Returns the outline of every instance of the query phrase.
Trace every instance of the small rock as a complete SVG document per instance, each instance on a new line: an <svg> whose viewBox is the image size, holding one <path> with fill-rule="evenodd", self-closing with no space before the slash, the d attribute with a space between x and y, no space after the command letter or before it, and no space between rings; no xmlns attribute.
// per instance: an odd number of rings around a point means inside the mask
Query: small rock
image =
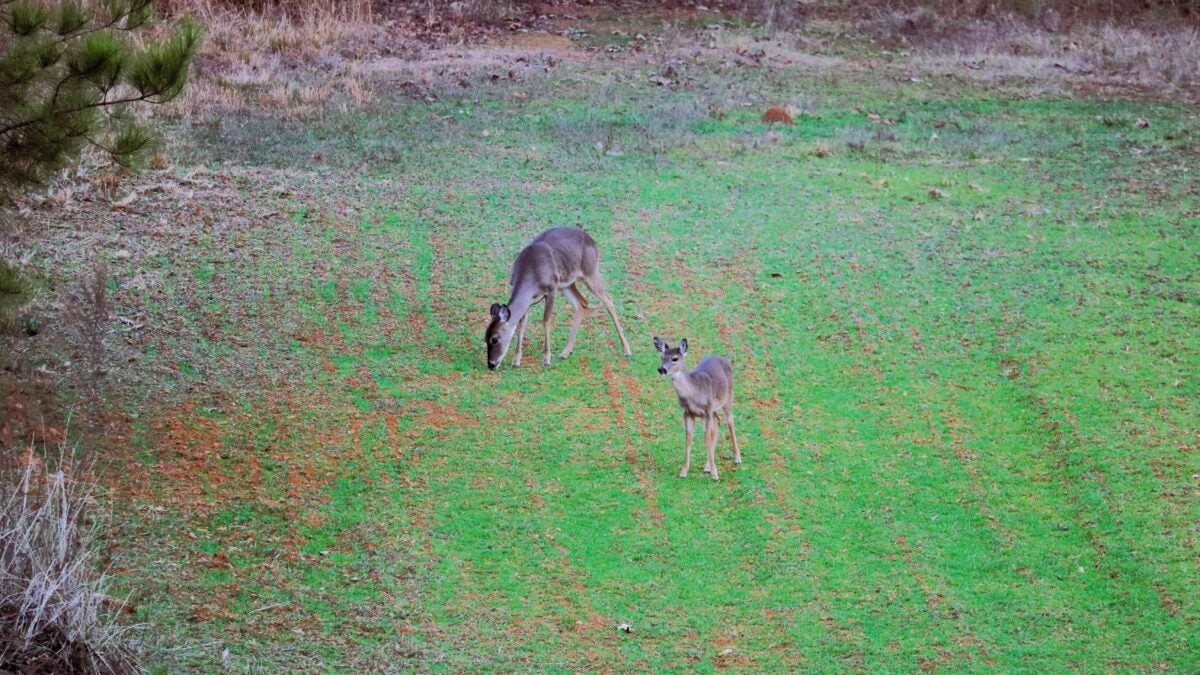
<svg viewBox="0 0 1200 675"><path fill-rule="evenodd" d="M626 623L619 623L617 626L617 630L627 633L632 633L632 626Z"/></svg>

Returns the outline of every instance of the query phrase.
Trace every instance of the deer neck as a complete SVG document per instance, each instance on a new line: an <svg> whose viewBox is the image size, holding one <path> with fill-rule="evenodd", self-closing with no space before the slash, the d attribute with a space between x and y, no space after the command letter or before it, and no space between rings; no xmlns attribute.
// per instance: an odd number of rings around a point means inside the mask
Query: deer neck
<svg viewBox="0 0 1200 675"><path fill-rule="evenodd" d="M675 389L680 398L687 399L692 398L695 393L695 387L689 372L682 370L671 375L672 382Z"/></svg>
<svg viewBox="0 0 1200 675"><path fill-rule="evenodd" d="M528 313L529 309L536 301L540 299L540 295L534 287L528 284L524 284L519 281L513 287L508 304L511 317L509 322L517 322Z"/></svg>

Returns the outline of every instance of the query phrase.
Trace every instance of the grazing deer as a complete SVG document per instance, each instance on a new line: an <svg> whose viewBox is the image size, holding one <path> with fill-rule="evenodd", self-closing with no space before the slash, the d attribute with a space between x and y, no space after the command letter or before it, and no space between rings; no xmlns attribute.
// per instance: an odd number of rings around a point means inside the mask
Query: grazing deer
<svg viewBox="0 0 1200 675"><path fill-rule="evenodd" d="M732 408L733 398L733 372L729 361L719 356L711 355L704 357L693 371L687 372L684 360L688 347L687 339L683 339L677 348L673 348L660 338L656 336L653 341L655 348L663 355L657 372L671 376L683 414L686 442L685 461L680 474L681 479L687 477L690 466L695 421L702 417L704 421L704 434L707 456L704 472L709 473L714 480L719 480L715 451L719 422L718 415L723 414L728 424L729 433L734 451L734 463L741 465L742 459L736 433Z"/></svg>
<svg viewBox="0 0 1200 675"><path fill-rule="evenodd" d="M530 307L540 301L545 300L543 323L545 338L544 366L551 364L550 335L550 320L556 293L561 290L575 309L566 346L560 356L566 359L573 350L577 334L588 305L575 283L581 280L599 299L611 316L626 357L632 353L616 314L613 302L607 292L598 267L599 252L594 240L584 230L571 228L552 228L541 233L519 253L512 267L510 281L512 292L507 304L492 304L490 310L491 320L485 334L488 368L495 369L501 364L515 333L517 337L517 349L513 361L514 368L521 364L525 326Z"/></svg>

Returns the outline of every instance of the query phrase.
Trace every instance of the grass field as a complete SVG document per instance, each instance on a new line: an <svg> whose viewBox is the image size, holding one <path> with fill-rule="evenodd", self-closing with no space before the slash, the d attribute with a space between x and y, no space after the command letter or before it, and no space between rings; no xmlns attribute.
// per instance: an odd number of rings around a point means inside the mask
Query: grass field
<svg viewBox="0 0 1200 675"><path fill-rule="evenodd" d="M153 667L165 670L686 670L1190 671L1200 653L1197 561L1200 554L1200 202L1196 108L1184 104L1104 98L1024 81L915 76L903 58L739 61L711 49L696 57L502 52L413 94L409 72L377 72L372 101L314 115L200 112L172 122L174 168L144 178L151 187L121 213L120 231L72 230L111 261L118 312L136 307L146 327L128 333L115 430L116 576L134 599ZM581 225L600 243L602 267L635 354L621 358L609 320L594 302L573 357L542 368L540 329L532 325L524 367L488 372L482 343L488 304L505 301L510 260L541 228ZM722 479L678 478L684 435L671 383L658 375L652 336L689 339L691 363L712 352L732 359L744 465L734 469L727 437L717 443ZM761 110L773 103L800 107L795 126L764 126ZM112 218L100 205L81 205L72 218L84 224ZM569 307L560 302L552 341L564 344Z"/></svg>

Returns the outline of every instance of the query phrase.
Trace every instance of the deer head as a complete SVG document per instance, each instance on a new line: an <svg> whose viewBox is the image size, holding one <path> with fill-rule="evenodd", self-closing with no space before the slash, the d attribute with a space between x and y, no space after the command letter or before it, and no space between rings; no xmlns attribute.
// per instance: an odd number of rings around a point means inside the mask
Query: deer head
<svg viewBox="0 0 1200 675"><path fill-rule="evenodd" d="M494 370L499 366L507 352L512 340L516 327L517 322L509 320L512 318L509 306L496 303L491 305L490 312L491 320L485 332L485 339L488 368Z"/></svg>
<svg viewBox="0 0 1200 675"><path fill-rule="evenodd" d="M662 338L655 337L653 341L655 347L662 355L660 366L657 371L661 374L665 374L672 375L680 372L684 372L685 367L683 358L688 349L688 343L686 338L681 340L679 346L675 348L670 347Z"/></svg>

